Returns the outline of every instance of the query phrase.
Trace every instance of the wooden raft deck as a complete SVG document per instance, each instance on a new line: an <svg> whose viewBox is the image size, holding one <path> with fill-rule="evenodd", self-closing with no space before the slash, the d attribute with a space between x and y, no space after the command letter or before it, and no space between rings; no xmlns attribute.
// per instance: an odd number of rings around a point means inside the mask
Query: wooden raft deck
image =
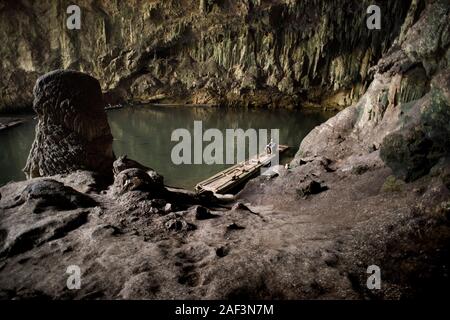
<svg viewBox="0 0 450 320"><path fill-rule="evenodd" d="M222 194L246 181L257 174L261 167L267 166L276 155L266 154L266 152L261 152L258 156L254 156L248 160L235 165L218 173L210 178L198 183L195 188L197 192L211 191L214 193ZM287 145L278 145L278 153L281 154L289 148Z"/></svg>
<svg viewBox="0 0 450 320"><path fill-rule="evenodd" d="M26 121L20 119L16 119L5 123L0 123L0 131L17 126L22 124Z"/></svg>

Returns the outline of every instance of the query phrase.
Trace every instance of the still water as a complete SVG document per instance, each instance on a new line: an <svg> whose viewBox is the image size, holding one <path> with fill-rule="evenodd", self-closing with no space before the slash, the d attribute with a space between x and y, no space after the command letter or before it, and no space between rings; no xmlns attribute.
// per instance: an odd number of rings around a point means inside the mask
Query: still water
<svg viewBox="0 0 450 320"><path fill-rule="evenodd" d="M179 128L189 129L193 138L194 121L202 121L204 131L210 128L216 128L222 131L225 138L225 129L269 129L279 129L280 143L291 146L290 155L297 151L298 146L307 133L317 125L327 120L332 114L323 112L278 110L232 108L193 107L171 107L143 106L109 111L108 117L114 139L113 145L116 156L124 154L133 159L156 170L164 176L166 184L191 189L200 181L209 177L229 166L225 164L221 165L216 164L210 165L203 164L193 165L174 165L171 159L172 148L179 142L171 141L172 131ZM21 170L24 166L34 137L35 121L31 120L23 125L0 132L0 186L9 181L26 179ZM205 141L204 148L210 143Z"/></svg>

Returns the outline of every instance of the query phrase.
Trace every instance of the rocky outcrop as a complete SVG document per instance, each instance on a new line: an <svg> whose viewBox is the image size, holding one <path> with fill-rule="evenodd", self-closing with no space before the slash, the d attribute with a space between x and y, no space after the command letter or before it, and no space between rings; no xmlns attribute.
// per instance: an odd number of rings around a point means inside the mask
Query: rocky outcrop
<svg viewBox="0 0 450 320"><path fill-rule="evenodd" d="M336 160L349 159L350 156L369 154L381 149L381 155L384 161L393 167L403 167L408 172L398 173L405 178L412 177L410 171L419 168L422 172L417 177L427 173L432 166L449 152L449 115L450 103L449 96L450 56L450 6L448 1L437 0L430 3L417 22L405 29L388 52L373 69L375 73L373 81L359 102L341 112L322 125L314 129L302 142L297 157L315 156L320 155Z"/></svg>
<svg viewBox="0 0 450 320"><path fill-rule="evenodd" d="M55 239L63 237L69 232L87 222L88 211L83 208L92 208L98 204L92 198L73 189L60 182L50 179L38 179L26 184L21 193L16 197L0 204L0 211L2 214L2 226L14 221L15 227L7 230L0 229L3 235L1 241L0 256L10 256L19 254L28 251L41 244ZM11 214L5 215L6 211Z"/></svg>
<svg viewBox="0 0 450 320"><path fill-rule="evenodd" d="M140 102L160 100L194 103L215 103L264 106L296 106L300 101L341 108L355 102L366 89L372 78L369 71L403 29L415 22L424 6L424 0L405 0L379 1L382 12L382 30L368 30L366 26L367 8L374 3L368 0L319 1L315 0L289 1L233 1L229 0L217 1L124 1L76 1L82 11L81 31L66 29L67 8L62 2L21 0L3 2L0 6L0 41L5 45L1 47L0 82L0 110L16 109L31 104L32 96L28 93L39 75L57 68L81 70L99 79L110 103L122 100Z"/></svg>
<svg viewBox="0 0 450 320"><path fill-rule="evenodd" d="M38 121L35 138L24 171L28 178L40 177L73 172L79 169L94 171L106 177L112 177L112 166L114 159L112 148L112 136L106 116L101 90L98 81L86 74L74 71L67 71L57 70L39 78L34 89L34 103L33 107L38 116Z"/></svg>
<svg viewBox="0 0 450 320"><path fill-rule="evenodd" d="M135 168L131 168L122 171L116 175L113 187L117 194L121 194L125 193L129 191L138 190L152 192L154 196L161 194L164 189L163 180L162 176L153 171L147 173L141 169Z"/></svg>
<svg viewBox="0 0 450 320"><path fill-rule="evenodd" d="M178 194L156 194L145 186L125 190L119 195L112 192L92 192L84 196L96 201L92 207L89 200L84 209L46 205L37 213L33 212L35 198L23 197L24 202L16 207L3 206L14 202L21 190L34 188L42 178L9 184L0 188L0 299L42 298L77 299L328 299L398 299L442 296L448 289L448 245L449 241L450 191L438 177L427 177L423 180L401 185L394 192L383 188L391 172L383 166L372 166L362 174L332 169L321 159L307 159L300 165L269 181L262 177L251 181L229 206L200 203L190 205ZM382 286L380 290L370 290L366 287L368 266L376 264L382 271ZM82 273L80 290L67 289L67 267L77 265ZM299 197L297 190L311 178L329 189L309 194L307 198ZM81 184L75 177L53 177L65 185L57 191L70 197L79 195L67 187ZM133 186L135 177L126 173Z"/></svg>
<svg viewBox="0 0 450 320"><path fill-rule="evenodd" d="M227 206L208 194L197 196L187 191L164 187L158 175L144 166L121 157L115 166L115 181L108 191L100 193L94 185L82 197L77 190L89 179L87 173L76 172L66 176L54 176L51 180L39 178L5 185L0 190L0 298L16 299L35 297L94 299L380 299L442 298L447 295L449 285L450 203L448 145L449 75L449 22L450 6L446 0L429 1L418 21L411 10L397 40L375 69L374 79L361 100L311 132L304 140L294 161L277 176L254 178ZM79 266L82 273L80 290L68 290L66 271L70 265ZM369 265L381 268L381 289L367 287ZM85 205L81 208L61 206L59 200L69 198ZM200 13L214 12L214 1L202 1ZM60 196L55 200L46 198L53 190ZM407 179L407 184L392 175ZM42 203L34 213L36 203Z"/></svg>
<svg viewBox="0 0 450 320"><path fill-rule="evenodd" d="M387 165L392 168L396 175L406 181L414 180L429 173L432 167L438 163L441 159L450 156L450 101L448 93L450 89L450 68L433 77L431 88L428 99L415 105L416 109L420 107L420 117L415 121L408 122L397 132L391 133L385 137L381 145L380 156Z"/></svg>
<svg viewBox="0 0 450 320"><path fill-rule="evenodd" d="M113 166L113 171L115 176L116 176L121 172L127 169L135 168L140 169L146 171L152 171L154 170L150 168L140 164L137 162L133 160L128 158L127 155L124 155L119 157L114 161Z"/></svg>

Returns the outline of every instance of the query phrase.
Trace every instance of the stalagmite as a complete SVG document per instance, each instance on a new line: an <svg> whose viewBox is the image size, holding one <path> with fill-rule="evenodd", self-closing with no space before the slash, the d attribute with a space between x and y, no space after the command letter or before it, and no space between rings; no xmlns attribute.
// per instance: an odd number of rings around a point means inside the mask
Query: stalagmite
<svg viewBox="0 0 450 320"><path fill-rule="evenodd" d="M104 176L112 176L112 165L114 158L112 147L112 136L105 112L101 89L98 81L89 75L74 71L57 70L44 75L37 80L34 90L34 103L33 107L39 119L36 129L36 136L24 171L27 177L30 178L67 173L80 169L88 170L100 173Z"/></svg>

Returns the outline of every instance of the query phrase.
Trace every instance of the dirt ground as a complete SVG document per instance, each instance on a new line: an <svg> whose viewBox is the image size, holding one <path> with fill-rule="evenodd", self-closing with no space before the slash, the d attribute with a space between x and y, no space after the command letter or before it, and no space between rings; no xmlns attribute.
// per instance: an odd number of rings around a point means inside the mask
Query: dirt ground
<svg viewBox="0 0 450 320"><path fill-rule="evenodd" d="M437 296L448 284L449 243L448 202L450 192L438 177L429 176L408 185L391 179L391 171L381 164L374 153L371 168L349 170L345 165L338 169L318 158L287 171L269 181L263 176L250 181L233 202L209 207L209 216L198 216L198 206L173 206L173 212L164 212L155 208L162 206L140 191L133 191L115 198L110 193L90 191L89 195L97 202L96 207L66 210L49 207L36 215L35 204L29 199L19 207L6 208L20 190L34 180L7 185L0 189L2 250L0 264L0 290L2 298L46 297L50 298L205 299L393 299ZM81 290L68 290L66 268L71 265L78 265L82 272ZM369 290L366 284L368 278L367 269L372 264L381 268L381 289ZM58 179L79 190L86 191L86 175L78 173ZM315 194L299 193L311 178L327 187Z"/></svg>

